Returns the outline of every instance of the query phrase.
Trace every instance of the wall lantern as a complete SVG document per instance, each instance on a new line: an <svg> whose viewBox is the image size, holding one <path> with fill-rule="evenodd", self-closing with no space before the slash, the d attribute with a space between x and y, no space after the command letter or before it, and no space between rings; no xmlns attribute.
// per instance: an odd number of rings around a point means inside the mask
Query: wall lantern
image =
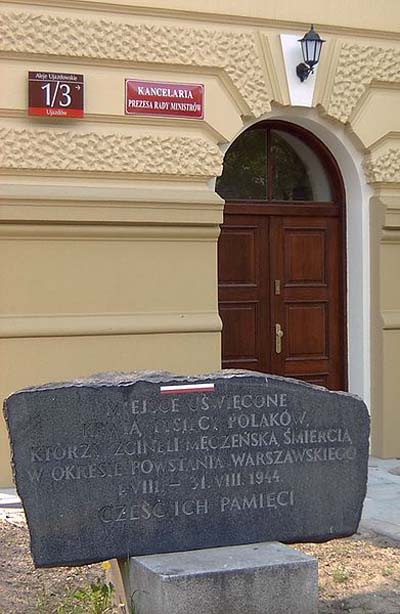
<svg viewBox="0 0 400 614"><path fill-rule="evenodd" d="M300 63L296 68L297 75L302 82L306 80L311 72L313 73L314 66L318 63L320 56L322 46L325 41L321 39L317 32L316 33L312 24L310 30L305 34L303 38L298 40L301 44L304 63Z"/></svg>

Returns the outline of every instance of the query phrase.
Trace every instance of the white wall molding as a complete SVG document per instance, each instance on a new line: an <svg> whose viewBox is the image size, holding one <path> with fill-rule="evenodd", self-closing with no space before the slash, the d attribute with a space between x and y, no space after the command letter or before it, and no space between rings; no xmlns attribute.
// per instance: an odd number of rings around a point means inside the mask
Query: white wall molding
<svg viewBox="0 0 400 614"><path fill-rule="evenodd" d="M298 35L294 34L281 34L280 37L287 78L291 106L312 107L316 79L316 75L318 67L314 67L314 73L310 74L304 82L301 82L296 73L296 68L298 64L303 62L301 47L299 40L304 34L299 33Z"/></svg>

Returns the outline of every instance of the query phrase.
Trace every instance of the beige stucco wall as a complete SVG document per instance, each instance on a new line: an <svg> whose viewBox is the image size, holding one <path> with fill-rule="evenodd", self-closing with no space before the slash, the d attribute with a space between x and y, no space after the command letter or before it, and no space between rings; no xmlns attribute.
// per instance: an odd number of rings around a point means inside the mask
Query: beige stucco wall
<svg viewBox="0 0 400 614"><path fill-rule="evenodd" d="M203 372L219 367L220 335L216 288L216 248L223 203L213 192L213 178L221 172L221 146L231 141L247 122L268 116L272 105L289 106L289 94L279 37L282 32L302 33L312 20L328 42L321 61L313 104L328 121L344 124L350 137L364 153L366 180L376 189L371 205L372 301L372 372L374 452L382 456L399 455L400 378L396 374L396 358L400 350L400 297L398 278L400 259L400 130L398 109L400 76L400 7L397 0L386 0L384 8L372 0L330 0L310 8L291 0L238 2L231 0L180 1L132 0L27 2L0 2L0 48L1 70L0 107L0 331L1 397L22 386L110 369L162 368L182 372ZM124 116L124 77L205 83L205 121ZM84 120L40 119L27 116L27 70L84 73L86 86L86 112ZM0 484L10 484L5 428L0 424Z"/></svg>

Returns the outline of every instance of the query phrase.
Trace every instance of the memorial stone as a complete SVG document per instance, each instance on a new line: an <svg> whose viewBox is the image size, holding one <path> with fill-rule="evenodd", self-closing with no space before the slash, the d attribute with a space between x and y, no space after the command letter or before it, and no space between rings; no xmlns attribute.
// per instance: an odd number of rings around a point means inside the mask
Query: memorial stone
<svg viewBox="0 0 400 614"><path fill-rule="evenodd" d="M5 402L5 415L9 429L16 486L26 513L30 531L32 556L37 567L84 564L109 559L271 541L285 542L320 541L353 534L357 530L366 490L369 428L368 410L362 400L351 394L336 392L294 380L246 371L221 371L207 376L183 377L161 372L108 373L81 380L29 388L11 395Z"/></svg>

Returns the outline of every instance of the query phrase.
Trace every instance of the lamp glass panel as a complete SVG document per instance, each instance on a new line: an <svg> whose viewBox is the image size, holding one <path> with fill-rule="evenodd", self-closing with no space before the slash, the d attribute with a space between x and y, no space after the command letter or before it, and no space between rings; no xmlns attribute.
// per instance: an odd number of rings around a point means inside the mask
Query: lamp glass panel
<svg viewBox="0 0 400 614"><path fill-rule="evenodd" d="M316 41L315 48L315 56L314 54L315 60L315 64L317 64L319 60L322 47L322 41Z"/></svg>
<svg viewBox="0 0 400 614"><path fill-rule="evenodd" d="M307 51L306 40L302 39L301 42L302 53L304 62L307 63L308 60L307 55Z"/></svg>
<svg viewBox="0 0 400 614"><path fill-rule="evenodd" d="M318 41L311 41L310 44L310 60L314 61L312 62L315 63L316 63L317 59L318 51L319 44Z"/></svg>
<svg viewBox="0 0 400 614"><path fill-rule="evenodd" d="M317 57L318 53L319 41L313 40L307 40L306 43L306 52L307 56L306 63L312 66L316 63L317 63L318 59Z"/></svg>

